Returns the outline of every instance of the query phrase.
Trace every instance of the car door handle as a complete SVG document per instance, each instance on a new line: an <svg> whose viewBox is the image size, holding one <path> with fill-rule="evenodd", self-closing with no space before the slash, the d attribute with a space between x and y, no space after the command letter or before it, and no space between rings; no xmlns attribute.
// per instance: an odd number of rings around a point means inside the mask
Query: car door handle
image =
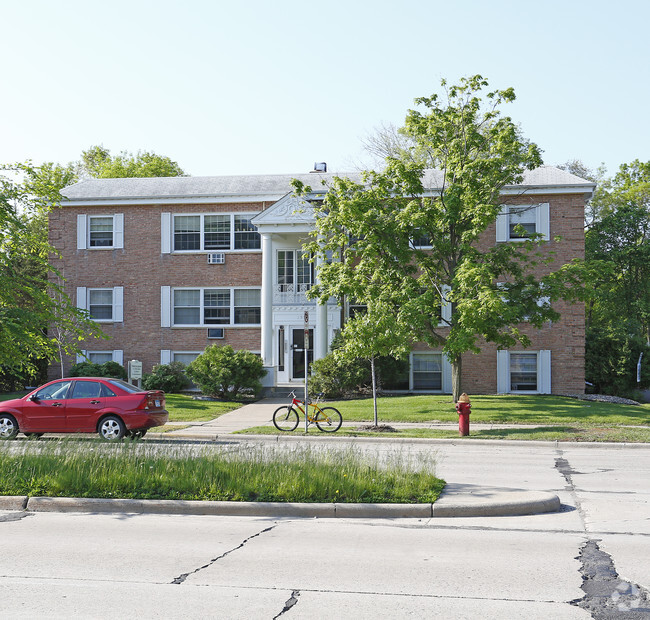
<svg viewBox="0 0 650 620"><path fill-rule="evenodd" d="M56 402L52 404L52 407L61 407L62 405L62 403L60 403Z"/></svg>
<svg viewBox="0 0 650 620"><path fill-rule="evenodd" d="M100 404L100 401L98 400L92 400L91 399L90 404Z"/></svg>

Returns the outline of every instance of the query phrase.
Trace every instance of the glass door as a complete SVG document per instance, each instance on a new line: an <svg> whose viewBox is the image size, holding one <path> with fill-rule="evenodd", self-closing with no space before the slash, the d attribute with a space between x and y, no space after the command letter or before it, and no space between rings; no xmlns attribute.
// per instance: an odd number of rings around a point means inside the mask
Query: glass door
<svg viewBox="0 0 650 620"><path fill-rule="evenodd" d="M305 379L305 353L304 349L305 343L305 330L293 328L292 331L292 343L291 347L292 369L291 379ZM314 341L313 334L313 329L308 329L309 341L309 348L307 352L307 364L313 362L313 345Z"/></svg>

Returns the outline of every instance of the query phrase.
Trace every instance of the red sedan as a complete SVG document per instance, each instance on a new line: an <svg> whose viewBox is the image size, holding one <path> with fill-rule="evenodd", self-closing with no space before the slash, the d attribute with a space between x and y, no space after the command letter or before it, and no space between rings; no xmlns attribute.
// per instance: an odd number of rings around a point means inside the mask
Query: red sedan
<svg viewBox="0 0 650 620"><path fill-rule="evenodd" d="M164 425L168 419L168 413L165 409L165 397L163 391L144 391L139 388L119 379L91 377L87 378L76 377L56 380L48 383L19 399L0 402L0 439L14 439L19 431L28 436L39 436L45 433L98 433L102 439L110 441L118 440L125 436L142 437L149 428Z"/></svg>

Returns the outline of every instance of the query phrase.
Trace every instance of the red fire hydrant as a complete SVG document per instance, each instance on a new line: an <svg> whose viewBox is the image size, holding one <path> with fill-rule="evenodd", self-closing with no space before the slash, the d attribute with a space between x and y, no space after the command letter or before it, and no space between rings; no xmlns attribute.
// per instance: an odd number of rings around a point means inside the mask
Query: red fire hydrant
<svg viewBox="0 0 650 620"><path fill-rule="evenodd" d="M471 410L471 405L469 397L466 393L462 393L456 404L456 409L459 415L459 436L469 436L469 425L470 427L469 417Z"/></svg>

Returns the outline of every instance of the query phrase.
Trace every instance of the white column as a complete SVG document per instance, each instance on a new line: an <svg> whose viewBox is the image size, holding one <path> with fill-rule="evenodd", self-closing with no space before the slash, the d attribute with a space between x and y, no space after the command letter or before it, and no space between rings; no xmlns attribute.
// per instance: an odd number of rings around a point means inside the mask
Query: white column
<svg viewBox="0 0 650 620"><path fill-rule="evenodd" d="M323 303L317 302L316 315L316 330L314 355L314 359L320 359L326 356L328 349L328 341L327 302ZM317 256L316 263L316 279L318 282L319 274L319 269L322 262L322 258Z"/></svg>
<svg viewBox="0 0 650 620"><path fill-rule="evenodd" d="M273 363L273 329L272 312L273 290L273 260L271 234L267 233L261 233L262 261L261 315L261 346L263 365L269 368Z"/></svg>

